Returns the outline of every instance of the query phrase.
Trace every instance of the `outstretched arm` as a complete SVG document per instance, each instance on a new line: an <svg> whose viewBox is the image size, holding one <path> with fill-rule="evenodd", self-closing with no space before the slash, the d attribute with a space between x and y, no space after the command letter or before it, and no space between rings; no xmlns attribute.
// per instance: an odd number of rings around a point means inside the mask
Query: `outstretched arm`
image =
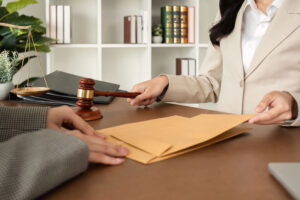
<svg viewBox="0 0 300 200"><path fill-rule="evenodd" d="M87 144L73 136L58 131L47 129L20 135L7 141L0 143L0 186L0 199L33 199L75 176L86 170L88 165L89 149Z"/></svg>

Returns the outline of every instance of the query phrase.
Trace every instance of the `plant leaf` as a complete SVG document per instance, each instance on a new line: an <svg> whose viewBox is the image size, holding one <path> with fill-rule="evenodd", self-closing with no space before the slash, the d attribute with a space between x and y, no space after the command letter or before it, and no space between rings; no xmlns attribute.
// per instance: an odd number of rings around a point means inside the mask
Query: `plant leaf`
<svg viewBox="0 0 300 200"><path fill-rule="evenodd" d="M18 0L18 1L7 3L6 8L10 14L11 13L12 13L17 11L27 6L28 5L37 3L37 1L35 0Z"/></svg>
<svg viewBox="0 0 300 200"><path fill-rule="evenodd" d="M3 37L1 47L0 47L2 50L7 49L5 50L15 51L16 49L16 35L15 33L11 33Z"/></svg>
<svg viewBox="0 0 300 200"><path fill-rule="evenodd" d="M19 15L17 11L13 12L13 7L15 7L14 10L19 9L33 3L37 3L37 0L14 0L14 2L8 3L7 7L0 6L0 21L5 23L23 26L28 26L29 24L32 28L31 30L34 40L37 51L44 52L49 52L50 48L49 46L51 42L56 41L44 36L46 32L46 28L43 25L42 20L33 16ZM28 35L28 30L22 30L14 28L2 27L0 25L0 51L5 49L10 50L17 51L22 54L25 50L25 47ZM33 46L31 44L31 50L33 50ZM0 0L1 2L4 0Z"/></svg>
<svg viewBox="0 0 300 200"><path fill-rule="evenodd" d="M26 15L14 16L13 14L7 17L6 17L4 21L7 23L16 25L25 26L32 26L32 31L36 31L41 32L43 31L40 31L40 27L43 23L41 19L31 16L24 16ZM26 31L28 30L24 30L22 31ZM15 29L18 30L20 29Z"/></svg>
<svg viewBox="0 0 300 200"><path fill-rule="evenodd" d="M21 60L18 60L16 68L18 72L21 68L22 66L22 60L24 59L19 59ZM29 59L29 58L32 59L36 57L37 56L32 56L28 57L27 56L24 60L23 66L24 66L28 63Z"/></svg>
<svg viewBox="0 0 300 200"><path fill-rule="evenodd" d="M6 8L4 7L0 7L0 17L2 17L6 15L7 13L8 15L8 12ZM0 1L1 1L2 0L0 0Z"/></svg>
<svg viewBox="0 0 300 200"><path fill-rule="evenodd" d="M24 81L20 84L19 83L19 87L26 87L27 85L27 80L28 80L29 84L34 81L39 79L41 77L32 77L30 78Z"/></svg>

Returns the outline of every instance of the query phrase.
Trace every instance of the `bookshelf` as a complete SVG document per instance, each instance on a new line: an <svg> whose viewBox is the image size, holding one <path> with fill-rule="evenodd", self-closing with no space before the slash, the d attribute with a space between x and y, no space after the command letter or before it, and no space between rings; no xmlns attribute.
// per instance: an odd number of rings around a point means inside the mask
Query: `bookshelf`
<svg viewBox="0 0 300 200"><path fill-rule="evenodd" d="M55 4L64 5L71 5L72 40L72 44L67 44L51 45L51 52L47 54L46 59L47 73L59 70L78 75L116 83L121 85L121 89L130 90L134 84L150 79L160 74L166 73L175 74L175 59L179 57L188 57L196 59L198 71L206 52L208 37L208 31L211 26L217 12L218 6L218 0L110 0L46 0L45 5L46 21L47 27L49 23L49 5ZM195 44L151 44L151 28L152 24L160 23L160 8L166 5L181 5L194 6L196 11L195 32ZM147 11L147 43L143 44L123 44L123 17L127 15L139 15L141 10Z"/></svg>

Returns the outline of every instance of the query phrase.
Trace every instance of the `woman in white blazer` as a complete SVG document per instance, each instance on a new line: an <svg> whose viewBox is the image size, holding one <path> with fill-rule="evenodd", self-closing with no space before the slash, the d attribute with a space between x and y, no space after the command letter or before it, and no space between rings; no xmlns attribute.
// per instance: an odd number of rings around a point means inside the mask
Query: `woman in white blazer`
<svg viewBox="0 0 300 200"><path fill-rule="evenodd" d="M128 100L131 105L146 105L151 104L156 100L192 103L217 102L217 106L220 111L232 113L259 113L248 122L260 124L289 124L293 126L300 126L300 120L298 113L298 106L300 102L300 0L220 0L220 14L216 24L210 29L210 43L206 57L202 65L198 76L185 76L163 75L134 86L132 91L143 93L134 99Z"/></svg>

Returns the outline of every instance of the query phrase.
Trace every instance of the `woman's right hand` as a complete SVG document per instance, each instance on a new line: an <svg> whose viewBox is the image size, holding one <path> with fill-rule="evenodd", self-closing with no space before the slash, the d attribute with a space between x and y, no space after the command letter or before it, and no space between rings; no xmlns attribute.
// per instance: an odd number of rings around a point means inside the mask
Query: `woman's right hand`
<svg viewBox="0 0 300 200"><path fill-rule="evenodd" d="M138 92L142 93L135 98L133 99L127 99L127 100L132 106L136 106L149 105L156 101L157 97L162 93L164 89L168 84L169 82L167 76L159 76L151 80L140 83L134 86L131 92Z"/></svg>

